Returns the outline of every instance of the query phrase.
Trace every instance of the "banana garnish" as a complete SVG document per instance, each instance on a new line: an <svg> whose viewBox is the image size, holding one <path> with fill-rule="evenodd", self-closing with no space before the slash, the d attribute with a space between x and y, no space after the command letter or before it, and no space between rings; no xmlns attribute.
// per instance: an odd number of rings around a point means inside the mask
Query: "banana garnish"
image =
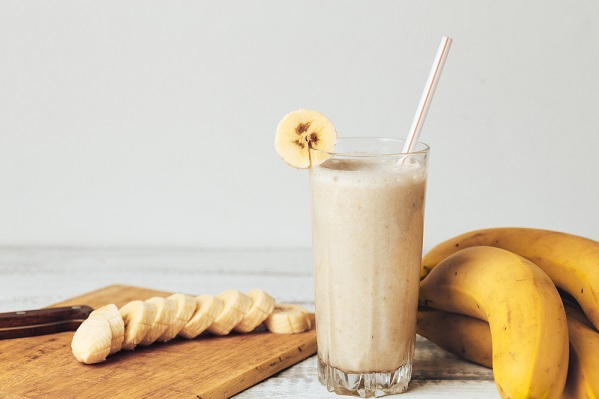
<svg viewBox="0 0 599 399"><path fill-rule="evenodd" d="M321 162L328 157L326 153L332 151L335 145L337 138L337 133L331 121L318 111L304 109L300 109L286 115L280 122L276 130L275 139L275 148L280 157L287 163L296 168L305 169ZM314 152L311 153L310 149L321 150Z"/></svg>

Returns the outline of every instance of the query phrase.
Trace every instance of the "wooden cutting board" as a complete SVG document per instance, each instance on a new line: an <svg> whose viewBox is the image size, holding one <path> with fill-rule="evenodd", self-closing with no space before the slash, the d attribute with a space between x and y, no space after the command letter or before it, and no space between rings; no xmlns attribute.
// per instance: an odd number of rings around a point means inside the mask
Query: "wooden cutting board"
<svg viewBox="0 0 599 399"><path fill-rule="evenodd" d="M305 333L286 335L258 332L246 334L233 334L221 337L203 335L193 340L176 339L165 344L159 343L129 351L120 352L108 357L107 361L96 365L85 365L77 361L72 354L70 347L73 331L49 335L16 339L0 340L0 398L162 398L187 398L200 399L227 398L288 367L316 353L315 328ZM56 304L52 306L88 305L96 308L111 303L121 306L134 299L144 300L154 296L166 296L172 293L122 285L114 285Z"/></svg>

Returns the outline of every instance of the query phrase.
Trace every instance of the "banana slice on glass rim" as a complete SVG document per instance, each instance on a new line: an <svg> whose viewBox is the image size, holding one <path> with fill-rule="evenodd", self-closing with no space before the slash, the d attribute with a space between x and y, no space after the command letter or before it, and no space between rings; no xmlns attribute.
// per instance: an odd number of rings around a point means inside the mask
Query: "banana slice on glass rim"
<svg viewBox="0 0 599 399"><path fill-rule="evenodd" d="M279 122L275 136L275 148L280 157L287 163L295 168L304 169L309 168L322 162L328 157L327 152L331 152L334 148L337 138L337 133L331 121L318 111L301 109L288 114ZM320 151L310 151L310 149L315 149Z"/></svg>

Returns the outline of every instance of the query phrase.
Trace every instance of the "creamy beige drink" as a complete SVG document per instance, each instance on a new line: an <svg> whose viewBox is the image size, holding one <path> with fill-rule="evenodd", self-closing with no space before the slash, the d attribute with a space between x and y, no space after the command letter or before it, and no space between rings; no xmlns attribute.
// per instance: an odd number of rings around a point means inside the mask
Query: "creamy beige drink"
<svg viewBox="0 0 599 399"><path fill-rule="evenodd" d="M364 396L403 392L410 378L414 344L420 267L422 254L423 220L425 196L427 146L423 152L402 161L403 156L333 156L321 164L311 168L311 182L316 319L319 364L319 377L329 390L341 393ZM390 151L388 142L382 151Z"/></svg>

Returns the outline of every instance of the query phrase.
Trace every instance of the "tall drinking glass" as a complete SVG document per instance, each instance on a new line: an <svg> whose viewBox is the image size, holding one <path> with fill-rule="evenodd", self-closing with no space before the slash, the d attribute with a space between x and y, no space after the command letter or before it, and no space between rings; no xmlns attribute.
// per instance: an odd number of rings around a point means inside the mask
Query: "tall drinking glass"
<svg viewBox="0 0 599 399"><path fill-rule="evenodd" d="M341 394L361 396L380 396L402 392L406 389L411 376L414 349L420 266L422 253L425 194L429 147L423 143L418 143L413 153L402 154L404 140L388 138L342 138L337 141L334 152L327 153L317 150L311 150L312 159L323 162L311 168L310 174L315 284L315 300L319 380L328 390Z"/></svg>

